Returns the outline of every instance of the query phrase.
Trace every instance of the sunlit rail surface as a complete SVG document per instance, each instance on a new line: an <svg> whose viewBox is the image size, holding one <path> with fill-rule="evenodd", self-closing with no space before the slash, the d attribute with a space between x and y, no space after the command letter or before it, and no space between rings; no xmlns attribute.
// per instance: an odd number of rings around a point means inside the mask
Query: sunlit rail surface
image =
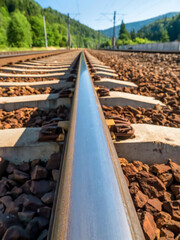
<svg viewBox="0 0 180 240"><path fill-rule="evenodd" d="M97 102L85 60L84 55L82 55L80 60L79 73L76 86L76 90L74 98L74 104L71 119L71 126L69 133L65 155L64 163L57 202L51 239L79 239L83 240L102 239L104 240L135 239L131 224L128 218L127 212L123 202L115 172L113 162L97 105Z"/></svg>

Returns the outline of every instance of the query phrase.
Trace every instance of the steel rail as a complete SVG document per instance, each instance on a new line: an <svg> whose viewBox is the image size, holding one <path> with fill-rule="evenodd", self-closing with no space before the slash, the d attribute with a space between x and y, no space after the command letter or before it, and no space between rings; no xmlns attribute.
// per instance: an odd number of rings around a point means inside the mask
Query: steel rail
<svg viewBox="0 0 180 240"><path fill-rule="evenodd" d="M60 50L48 50L32 51L22 51L6 52L0 52L0 58L2 58L16 56L32 55L33 54L46 53L51 52L51 53L59 51L67 51L67 48L66 50L64 49L62 50L58 49Z"/></svg>
<svg viewBox="0 0 180 240"><path fill-rule="evenodd" d="M105 119L102 125L102 109L100 113L100 104L95 92L93 86L86 64L84 54L82 54L80 61L78 75L74 97L71 119L71 121L63 163L62 172L57 197L56 206L51 234L48 239L55 240L125 240L135 239L140 240L144 238L134 207L131 200L126 200L125 193L129 194L126 183L125 187L120 186L125 182L122 172L119 176L119 171L117 165L118 159L111 139L104 127ZM135 214L130 214L131 211Z"/></svg>

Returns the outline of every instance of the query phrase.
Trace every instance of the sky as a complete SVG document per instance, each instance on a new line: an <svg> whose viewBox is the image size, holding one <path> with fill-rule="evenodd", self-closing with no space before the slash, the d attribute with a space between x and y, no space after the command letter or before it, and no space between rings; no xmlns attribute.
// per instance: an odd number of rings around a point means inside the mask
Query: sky
<svg viewBox="0 0 180 240"><path fill-rule="evenodd" d="M133 22L150 18L170 12L180 12L180 0L87 0L42 0L34 0L37 2L43 7L50 7L60 12L65 14L70 13L70 17L73 18L90 27L97 30L104 29L112 27L113 23L113 14L115 10L117 12L116 21L116 25L119 25L123 19L125 23Z"/></svg>

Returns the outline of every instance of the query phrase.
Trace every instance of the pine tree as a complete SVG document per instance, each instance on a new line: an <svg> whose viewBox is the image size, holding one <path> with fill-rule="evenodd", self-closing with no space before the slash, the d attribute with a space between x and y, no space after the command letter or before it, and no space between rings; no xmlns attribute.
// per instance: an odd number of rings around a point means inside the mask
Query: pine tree
<svg viewBox="0 0 180 240"><path fill-rule="evenodd" d="M122 21L119 33L119 39L124 40L128 40L130 38L130 34L129 33L126 29L126 27L123 21Z"/></svg>
<svg viewBox="0 0 180 240"><path fill-rule="evenodd" d="M133 28L131 32L130 33L132 41L133 40L136 38L136 34L134 29Z"/></svg>
<svg viewBox="0 0 180 240"><path fill-rule="evenodd" d="M168 33L166 29L165 28L162 32L160 40L162 42L169 42L169 37Z"/></svg>

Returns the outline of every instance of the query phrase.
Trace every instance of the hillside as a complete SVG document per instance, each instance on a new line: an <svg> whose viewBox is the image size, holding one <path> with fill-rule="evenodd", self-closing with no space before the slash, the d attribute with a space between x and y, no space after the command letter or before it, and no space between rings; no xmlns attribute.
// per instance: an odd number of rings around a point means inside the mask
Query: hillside
<svg viewBox="0 0 180 240"><path fill-rule="evenodd" d="M160 20L158 20L149 25L142 28L138 31L137 35L142 38L148 38L149 40L156 41L172 41L179 40L180 42L180 14L177 15L171 18L164 18Z"/></svg>
<svg viewBox="0 0 180 240"><path fill-rule="evenodd" d="M45 45L43 23L43 14L46 18L46 22L48 41L48 46L58 46L65 47L67 42L67 27L68 17L50 8L43 9L40 5L33 0L0 0L0 46L24 47L33 46L40 47ZM71 38L73 47L77 47L77 45L80 47L95 47L98 41L98 32L70 18L71 28L70 26L71 34ZM101 42L107 41L107 37L101 34Z"/></svg>
<svg viewBox="0 0 180 240"><path fill-rule="evenodd" d="M128 31L129 32L134 29L135 31L136 32L145 26L147 26L156 21L160 19L173 17L174 16L178 14L180 12L171 12L166 14L165 14L152 18L142 21L135 22L129 23L126 24L126 28ZM100 32L106 36L111 37L113 36L113 28L108 28L110 29L100 30ZM116 38L118 38L120 27L120 25L116 26L115 35L116 33Z"/></svg>

